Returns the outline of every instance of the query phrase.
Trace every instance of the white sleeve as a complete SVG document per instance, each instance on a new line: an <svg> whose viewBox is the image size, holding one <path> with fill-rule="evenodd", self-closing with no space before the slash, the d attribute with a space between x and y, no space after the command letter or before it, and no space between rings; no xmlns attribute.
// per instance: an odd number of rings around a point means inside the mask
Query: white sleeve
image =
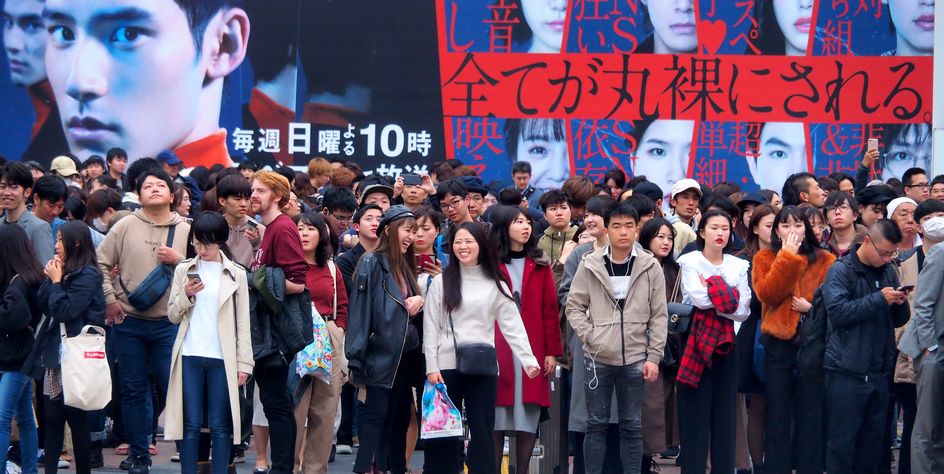
<svg viewBox="0 0 944 474"><path fill-rule="evenodd" d="M735 321L743 322L747 320L750 315L750 307L752 299L752 294L749 283L748 271L749 265L746 261L739 270L736 285L735 285L739 292L739 302L737 310L731 315L725 315Z"/></svg>
<svg viewBox="0 0 944 474"><path fill-rule="evenodd" d="M681 281L681 286L683 297L693 305L702 309L706 309L714 307L708 295L707 287L703 285L700 278L700 274L694 262L688 261L691 259L686 259L680 263L682 272Z"/></svg>

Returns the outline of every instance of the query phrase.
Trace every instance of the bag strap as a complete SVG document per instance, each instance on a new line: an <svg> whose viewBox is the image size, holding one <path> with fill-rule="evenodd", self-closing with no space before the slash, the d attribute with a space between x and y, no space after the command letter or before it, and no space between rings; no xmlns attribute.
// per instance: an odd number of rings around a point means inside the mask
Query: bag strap
<svg viewBox="0 0 944 474"><path fill-rule="evenodd" d="M449 321L452 333L452 337L456 354L457 363L458 365L459 354L456 337L456 333L454 327L451 315L451 311L447 312L447 317Z"/></svg>
<svg viewBox="0 0 944 474"><path fill-rule="evenodd" d="M332 308L333 318L335 321L337 318L337 300L338 290L337 285L336 266L333 260L328 260L327 264L332 278L332 282L334 290L333 295L333 304Z"/></svg>
<svg viewBox="0 0 944 474"><path fill-rule="evenodd" d="M177 225L175 224L169 228L168 234L165 246L172 247L176 229ZM123 281L119 275L118 282L126 296L130 296L132 292L127 288ZM158 267L163 264L159 263Z"/></svg>
<svg viewBox="0 0 944 474"><path fill-rule="evenodd" d="M682 272L681 268L679 268L674 286L673 291L671 295L672 302L676 301L679 295L680 284Z"/></svg>

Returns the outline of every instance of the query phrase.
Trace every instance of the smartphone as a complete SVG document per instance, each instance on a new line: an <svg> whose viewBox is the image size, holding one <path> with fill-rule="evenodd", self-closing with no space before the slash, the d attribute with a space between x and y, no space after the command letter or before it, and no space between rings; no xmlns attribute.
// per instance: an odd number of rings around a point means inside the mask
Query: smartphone
<svg viewBox="0 0 944 474"><path fill-rule="evenodd" d="M435 255L424 254L422 255L417 255L416 257L417 261L417 265L420 271L423 272L428 264L435 266L437 261Z"/></svg>
<svg viewBox="0 0 944 474"><path fill-rule="evenodd" d="M868 141L867 146L867 150L871 151L874 150L878 150L878 145L879 143L877 138L869 138Z"/></svg>
<svg viewBox="0 0 944 474"><path fill-rule="evenodd" d="M250 217L247 221L248 226L252 228L253 229L257 229L258 225L258 223L254 220L251 218Z"/></svg>
<svg viewBox="0 0 944 474"><path fill-rule="evenodd" d="M895 290L907 293L908 293L914 290L915 286L913 285L906 285L898 288Z"/></svg>
<svg viewBox="0 0 944 474"><path fill-rule="evenodd" d="M188 272L186 277L190 280L197 280L195 281L200 282L202 281L198 272Z"/></svg>
<svg viewBox="0 0 944 474"><path fill-rule="evenodd" d="M421 186L422 180L420 176L416 174L401 174L400 176L403 180L403 184L406 186Z"/></svg>

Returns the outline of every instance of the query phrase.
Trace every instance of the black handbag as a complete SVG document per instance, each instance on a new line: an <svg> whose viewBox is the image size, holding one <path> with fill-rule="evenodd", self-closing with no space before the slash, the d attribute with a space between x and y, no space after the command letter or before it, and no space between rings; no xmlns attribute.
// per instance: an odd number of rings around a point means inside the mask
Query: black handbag
<svg viewBox="0 0 944 474"><path fill-rule="evenodd" d="M173 279L174 271L174 266L161 263L149 273L133 292L130 292L119 276L119 283L126 295L131 306L140 311L144 311L150 308L161 300L170 287ZM176 225L169 228L166 245L168 247L172 247L176 228Z"/></svg>
<svg viewBox="0 0 944 474"><path fill-rule="evenodd" d="M679 303L667 303L668 323L668 331L671 333L681 334L688 333L695 310L694 305ZM678 292L680 286L681 272L677 278L673 291L673 300L677 299Z"/></svg>
<svg viewBox="0 0 944 474"><path fill-rule="evenodd" d="M486 343L472 343L459 346L456 341L456 334L450 312L448 317L453 336L453 340L457 359L457 371L461 374L465 375L486 376L498 376L498 371L497 353L494 346Z"/></svg>

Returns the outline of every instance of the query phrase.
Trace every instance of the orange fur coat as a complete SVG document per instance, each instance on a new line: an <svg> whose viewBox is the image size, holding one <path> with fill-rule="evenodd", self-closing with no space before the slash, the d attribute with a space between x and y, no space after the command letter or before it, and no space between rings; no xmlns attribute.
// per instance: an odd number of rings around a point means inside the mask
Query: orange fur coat
<svg viewBox="0 0 944 474"><path fill-rule="evenodd" d="M763 333L786 341L793 340L801 314L791 309L793 296L801 297L812 303L814 291L825 281L829 268L836 259L832 254L824 250L818 250L818 259L811 265L806 257L784 251L775 253L770 249L758 251L753 261L752 277L754 288L754 295L762 302L762 318L761 329Z"/></svg>

